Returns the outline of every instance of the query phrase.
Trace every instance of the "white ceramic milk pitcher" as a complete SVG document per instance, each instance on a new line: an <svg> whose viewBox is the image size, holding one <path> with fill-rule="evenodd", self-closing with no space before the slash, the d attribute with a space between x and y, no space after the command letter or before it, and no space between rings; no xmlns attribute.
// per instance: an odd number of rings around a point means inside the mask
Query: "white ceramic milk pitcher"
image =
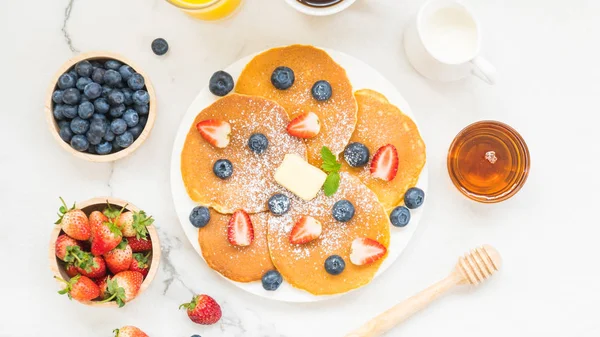
<svg viewBox="0 0 600 337"><path fill-rule="evenodd" d="M404 35L404 46L408 59L415 69L424 76L433 80L446 81L453 81L461 79L473 74L489 84L494 84L496 71L495 67L483 58L479 56L481 44L481 32L477 21L472 13L461 3L449 0L434 0L423 5L414 19L407 28Z"/></svg>

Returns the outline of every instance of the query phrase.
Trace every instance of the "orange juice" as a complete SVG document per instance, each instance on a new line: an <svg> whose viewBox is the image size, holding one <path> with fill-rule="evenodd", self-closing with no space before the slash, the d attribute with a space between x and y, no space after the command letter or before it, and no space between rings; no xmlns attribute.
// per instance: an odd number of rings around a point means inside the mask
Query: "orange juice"
<svg viewBox="0 0 600 337"><path fill-rule="evenodd" d="M184 12L197 19L208 21L212 21L222 19L232 14L241 4L243 0L166 0L177 7L181 8Z"/></svg>

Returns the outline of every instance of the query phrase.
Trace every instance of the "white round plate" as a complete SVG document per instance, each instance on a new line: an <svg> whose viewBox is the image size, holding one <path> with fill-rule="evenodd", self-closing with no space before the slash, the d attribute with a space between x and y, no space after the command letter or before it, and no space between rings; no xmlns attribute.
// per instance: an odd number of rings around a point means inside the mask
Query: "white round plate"
<svg viewBox="0 0 600 337"><path fill-rule="evenodd" d="M190 199L184 186L180 168L180 157L187 133L197 114L219 98L211 94L206 86L191 104L182 120L175 139L171 161L171 185L173 198L177 215L188 239L197 252L202 256L197 239L197 229L190 224L189 215L191 211L197 204ZM396 105L404 113L414 120L414 116L408 104L391 83L375 70L360 60L343 53L323 48L339 64L344 67L351 82L354 90L368 88L379 92L386 96L392 104ZM289 302L314 302L338 296L317 296L296 288L284 282L277 291L267 291L262 288L261 282L241 283L224 278L244 290L262 297ZM424 206L411 212L411 221L405 228L397 228L391 225L391 239L387 257L374 277L380 275L391 266L405 248L416 229L422 216ZM245 66L256 54L241 59L225 69L236 80ZM421 173L417 186L426 192L428 179L426 164ZM201 268L210 268L205 263Z"/></svg>

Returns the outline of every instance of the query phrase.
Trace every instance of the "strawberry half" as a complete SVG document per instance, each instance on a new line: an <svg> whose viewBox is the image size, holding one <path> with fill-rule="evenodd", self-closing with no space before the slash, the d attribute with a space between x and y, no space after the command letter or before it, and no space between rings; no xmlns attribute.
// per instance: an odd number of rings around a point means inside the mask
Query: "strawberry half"
<svg viewBox="0 0 600 337"><path fill-rule="evenodd" d="M370 168L371 175L375 178L381 179L385 181L390 181L394 179L397 173L398 167L398 154L396 149L392 144L388 144L378 149L378 150L373 157Z"/></svg>
<svg viewBox="0 0 600 337"><path fill-rule="evenodd" d="M322 226L320 222L314 218L310 216L302 216L297 222L292 229L289 240L293 244L302 244L307 243L318 238L321 234L322 230Z"/></svg>
<svg viewBox="0 0 600 337"><path fill-rule="evenodd" d="M386 254L387 248L378 242L372 239L368 238L358 238L353 241L351 246L350 261L355 265L361 266L363 265L370 264L378 260Z"/></svg>
<svg viewBox="0 0 600 337"><path fill-rule="evenodd" d="M295 118L288 124L287 129L288 134L296 137L303 138L312 138L316 136L320 131L321 126L319 118L316 114L312 112L308 112L300 115Z"/></svg>
<svg viewBox="0 0 600 337"><path fill-rule="evenodd" d="M219 148L225 148L229 144L230 140L231 127L229 123L224 121L216 120L206 120L199 122L196 126L198 130L204 139L212 145Z"/></svg>
<svg viewBox="0 0 600 337"><path fill-rule="evenodd" d="M229 241L232 245L239 246L249 246L252 242L254 238L254 232L253 225L249 216L244 210L236 210L233 214L229 221L228 226L227 232Z"/></svg>

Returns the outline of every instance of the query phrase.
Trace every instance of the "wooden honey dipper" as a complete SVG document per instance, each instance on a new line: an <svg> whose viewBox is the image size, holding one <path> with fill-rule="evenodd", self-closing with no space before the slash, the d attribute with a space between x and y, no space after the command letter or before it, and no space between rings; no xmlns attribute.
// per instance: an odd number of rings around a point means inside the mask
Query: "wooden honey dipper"
<svg viewBox="0 0 600 337"><path fill-rule="evenodd" d="M348 337L374 337L382 335L411 316L424 308L436 299L456 286L461 285L468 284L476 286L481 282L487 279L499 269L501 265L501 258L497 250L488 245L483 245L460 257L454 269L449 276L426 289L389 309L371 320L355 331L345 336Z"/></svg>

